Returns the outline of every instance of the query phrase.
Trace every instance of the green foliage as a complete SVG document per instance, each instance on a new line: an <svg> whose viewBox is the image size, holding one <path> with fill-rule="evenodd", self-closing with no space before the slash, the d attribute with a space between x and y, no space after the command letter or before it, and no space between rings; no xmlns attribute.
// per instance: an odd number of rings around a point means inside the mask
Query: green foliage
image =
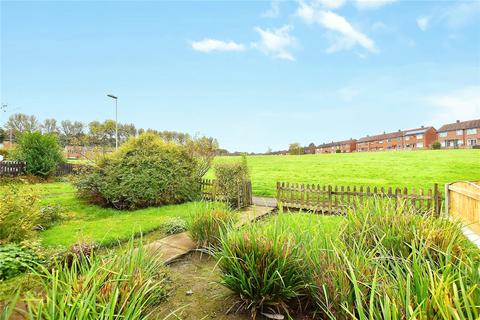
<svg viewBox="0 0 480 320"><path fill-rule="evenodd" d="M437 150L441 149L441 143L438 141L436 141L432 143L431 148L433 150Z"/></svg>
<svg viewBox="0 0 480 320"><path fill-rule="evenodd" d="M231 207L235 208L239 207L238 199L238 195L245 182L249 179L249 171L246 158L244 155L240 161L230 162L217 162L214 167L215 175L215 187L217 193L223 195L224 199Z"/></svg>
<svg viewBox="0 0 480 320"><path fill-rule="evenodd" d="M24 132L21 136L16 147L12 153L12 158L16 160L27 162L27 173L42 177L47 177L53 174L61 163L64 162L63 154L58 141L58 137L53 134L47 134L43 135L39 132Z"/></svg>
<svg viewBox="0 0 480 320"><path fill-rule="evenodd" d="M243 230L232 231L222 237L222 251L217 253L222 274L221 283L233 290L252 312L270 307L287 313L299 303L321 319L477 319L480 314L480 251L465 239L456 222L430 216L414 216L401 208L396 213L389 203L372 202L351 212L346 218L337 238L326 236L326 229L319 228L316 215L307 220L289 220L287 225L282 220L282 214L271 219L267 225L250 226Z"/></svg>
<svg viewBox="0 0 480 320"><path fill-rule="evenodd" d="M151 307L165 297L167 293L167 276L160 257L150 253L145 252L142 245L135 248L132 240L127 250L119 254L114 252L105 256L98 256L94 255L88 258L77 257L70 263L57 264L54 268L42 268L36 273L41 283L41 288L44 293L41 297L27 296L26 300L29 318L34 319L142 319L149 318Z"/></svg>
<svg viewBox="0 0 480 320"><path fill-rule="evenodd" d="M306 286L303 274L304 266L302 243L295 238L301 234L295 234L290 232L292 225L281 220L274 219L272 224L264 225L252 224L243 229L235 230L223 234L221 241L221 249L217 254L219 268L222 272L221 283L228 288L237 293L242 302L243 307L250 309L255 317L257 310L266 311L271 307L277 312L288 311L288 305L306 294Z"/></svg>
<svg viewBox="0 0 480 320"><path fill-rule="evenodd" d="M163 226L165 227L165 232L169 235L171 235L181 233L187 230L187 223L184 219L177 217L172 217L165 222Z"/></svg>
<svg viewBox="0 0 480 320"><path fill-rule="evenodd" d="M301 143L291 143L289 146L289 147L288 151L290 155L302 155L305 153L304 148L299 144Z"/></svg>
<svg viewBox="0 0 480 320"><path fill-rule="evenodd" d="M4 160L7 160L9 155L9 151L5 149L0 149L0 155L4 157Z"/></svg>
<svg viewBox="0 0 480 320"><path fill-rule="evenodd" d="M335 153L341 153L343 152L339 149L337 149L336 148Z"/></svg>
<svg viewBox="0 0 480 320"><path fill-rule="evenodd" d="M29 270L37 267L41 262L41 261L37 254L33 251L22 246L15 244L9 244L0 246L0 280L6 280L14 277Z"/></svg>
<svg viewBox="0 0 480 320"><path fill-rule="evenodd" d="M204 247L217 248L220 243L220 238L221 234L226 232L229 228L233 227L238 220L238 216L236 212L232 211L223 203L218 202L210 203L206 202L197 204L192 210L187 221L187 228L193 240L197 242L199 247Z"/></svg>
<svg viewBox="0 0 480 320"><path fill-rule="evenodd" d="M40 209L38 223L36 227L37 229L44 230L49 228L59 221L62 220L63 216L62 211L63 211L61 206L59 205L48 205Z"/></svg>
<svg viewBox="0 0 480 320"><path fill-rule="evenodd" d="M196 176L197 163L184 147L174 143L164 141L154 134L146 133L136 138L132 138L121 146L118 151L100 161L90 174L84 175L75 183L80 195L91 202L120 209L134 209L146 207L180 203L196 199L199 195L199 185Z"/></svg>
<svg viewBox="0 0 480 320"><path fill-rule="evenodd" d="M0 194L0 244L11 243L9 242L17 243L34 238L36 235L34 228L39 220L38 198L32 191L26 188L20 188L15 185L11 185L4 188Z"/></svg>
<svg viewBox="0 0 480 320"><path fill-rule="evenodd" d="M5 139L7 134L6 133L4 129L0 128L0 143L3 143Z"/></svg>

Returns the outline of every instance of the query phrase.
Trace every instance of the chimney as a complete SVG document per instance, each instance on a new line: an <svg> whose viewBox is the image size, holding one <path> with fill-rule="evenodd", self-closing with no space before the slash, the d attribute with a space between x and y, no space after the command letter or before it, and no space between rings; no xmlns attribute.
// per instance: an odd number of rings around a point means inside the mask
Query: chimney
<svg viewBox="0 0 480 320"><path fill-rule="evenodd" d="M398 132L401 132L401 129L399 129Z"/></svg>
<svg viewBox="0 0 480 320"><path fill-rule="evenodd" d="M460 123L460 120L456 120L456 123Z"/></svg>
<svg viewBox="0 0 480 320"><path fill-rule="evenodd" d="M424 128L424 125L422 125L421 128Z"/></svg>

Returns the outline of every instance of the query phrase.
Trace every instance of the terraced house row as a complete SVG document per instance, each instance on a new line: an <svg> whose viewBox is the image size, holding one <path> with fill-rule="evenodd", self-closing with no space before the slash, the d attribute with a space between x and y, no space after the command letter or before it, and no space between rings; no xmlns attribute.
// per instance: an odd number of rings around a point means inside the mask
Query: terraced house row
<svg viewBox="0 0 480 320"><path fill-rule="evenodd" d="M439 141L442 148L448 149L461 148L472 148L480 145L480 119L476 120L471 120L462 122L458 120L454 123L444 125L437 130L433 127L426 127L422 126L414 129L402 130L370 136L368 135L362 138L321 144L316 147L315 153L358 152L365 152L395 150L404 150L429 149L435 141Z"/></svg>

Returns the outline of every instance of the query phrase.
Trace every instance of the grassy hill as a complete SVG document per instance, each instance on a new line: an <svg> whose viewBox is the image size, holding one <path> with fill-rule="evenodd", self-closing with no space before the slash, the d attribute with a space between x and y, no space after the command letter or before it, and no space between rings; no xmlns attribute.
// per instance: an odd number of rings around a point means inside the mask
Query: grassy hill
<svg viewBox="0 0 480 320"><path fill-rule="evenodd" d="M366 153L338 154L305 155L301 156L248 156L248 163L250 168L254 195L275 196L275 189L276 181L338 185L363 186L432 188L434 183L439 183L442 190L445 183L462 180L480 180L480 150L427 150L423 151L384 152ZM215 161L233 161L238 157L218 157ZM209 172L209 177L213 176L213 172Z"/></svg>

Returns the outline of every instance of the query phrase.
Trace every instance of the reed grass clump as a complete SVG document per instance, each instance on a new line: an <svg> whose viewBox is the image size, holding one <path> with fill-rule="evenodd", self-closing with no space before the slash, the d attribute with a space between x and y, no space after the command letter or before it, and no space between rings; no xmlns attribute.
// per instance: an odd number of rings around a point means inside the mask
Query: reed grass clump
<svg viewBox="0 0 480 320"><path fill-rule="evenodd" d="M218 202L209 203L205 202L195 206L190 213L187 222L187 228L192 239L196 241L199 247L208 248L216 248L220 246L220 240L221 234L225 232L236 224L238 220L238 216L237 212L230 210L228 206L224 203Z"/></svg>
<svg viewBox="0 0 480 320"><path fill-rule="evenodd" d="M40 296L29 295L26 299L28 310L28 318L34 319L144 319L150 316L148 309L166 296L168 287L166 272L160 259L156 256L144 252L142 245L136 249L131 241L128 250L120 254L101 256L92 256L85 258L75 256L71 264L65 263L58 264L51 269L42 268L35 274L41 279L40 286L44 294Z"/></svg>

